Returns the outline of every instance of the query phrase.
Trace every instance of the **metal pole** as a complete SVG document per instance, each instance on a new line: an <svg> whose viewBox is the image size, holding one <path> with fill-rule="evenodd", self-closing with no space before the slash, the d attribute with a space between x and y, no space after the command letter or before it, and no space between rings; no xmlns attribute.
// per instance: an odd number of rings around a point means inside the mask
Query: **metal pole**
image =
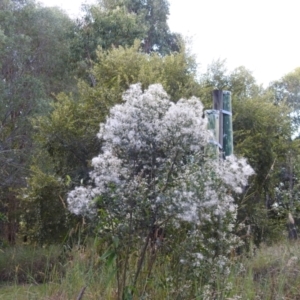
<svg viewBox="0 0 300 300"><path fill-rule="evenodd" d="M217 141L219 144L221 148L220 150L222 151L223 147L223 115L221 112L223 108L223 91L221 90L214 90L213 93L213 109L219 111L219 140Z"/></svg>
<svg viewBox="0 0 300 300"><path fill-rule="evenodd" d="M233 136L232 123L231 94L229 91L217 90L213 90L213 109L219 112L219 140L218 142L220 146L220 152L221 150L224 157L233 154Z"/></svg>

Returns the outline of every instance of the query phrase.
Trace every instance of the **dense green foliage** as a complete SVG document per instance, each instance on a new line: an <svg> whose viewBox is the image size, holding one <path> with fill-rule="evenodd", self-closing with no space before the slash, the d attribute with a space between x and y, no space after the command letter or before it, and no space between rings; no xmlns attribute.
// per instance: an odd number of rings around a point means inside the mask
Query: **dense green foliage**
<svg viewBox="0 0 300 300"><path fill-rule="evenodd" d="M277 81L271 83L269 89L275 92L276 102L279 104L284 103L288 105L291 109L291 117L293 121L293 129L296 135L298 134L298 130L300 122L299 108L300 86L300 69L299 67L287 74Z"/></svg>
<svg viewBox="0 0 300 300"><path fill-rule="evenodd" d="M137 23L140 29L144 31L140 39L142 40L142 48L145 53L157 52L163 55L179 50L179 42L180 38L179 34L171 33L167 21L169 13L169 4L167 0L150 0L146 1L136 0L102 0L100 2L104 10L113 11L117 8L123 8L128 13L137 17Z"/></svg>
<svg viewBox="0 0 300 300"><path fill-rule="evenodd" d="M179 52L182 38L177 34L171 32L168 26L167 21L169 13L169 3L165 0L138 1L134 0L104 0L95 5L85 6L85 13L84 17L78 20L71 35L72 63L78 66L78 74L81 76L92 67L92 62L98 58L96 53L98 45L104 50L133 45L136 39L141 40L141 46L140 50L146 53L157 53L161 55L166 55L178 50ZM95 84L92 74L88 73L87 77L91 85Z"/></svg>
<svg viewBox="0 0 300 300"><path fill-rule="evenodd" d="M2 226L2 232L11 242L15 242L15 236L18 226L17 216L19 204L17 198L17 190L26 184L25 179L28 175L29 165L36 148L33 142L32 137L34 130L30 121L31 118L48 112L52 94L63 90L67 91L73 89L74 81L69 64L70 53L69 48L69 43L65 41L72 24L68 16L58 9L41 7L32 1L2 1L0 11L0 91L0 161L1 165L0 172L0 195L1 199L0 210L7 215L6 229Z"/></svg>

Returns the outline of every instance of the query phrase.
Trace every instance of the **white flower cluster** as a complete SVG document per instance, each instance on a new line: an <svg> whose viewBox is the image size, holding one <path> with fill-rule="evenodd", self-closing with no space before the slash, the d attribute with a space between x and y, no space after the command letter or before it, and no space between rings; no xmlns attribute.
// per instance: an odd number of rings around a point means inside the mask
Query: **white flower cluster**
<svg viewBox="0 0 300 300"><path fill-rule="evenodd" d="M142 177L147 179L149 185L153 186L153 183L163 183L167 186L172 177L180 171L187 162L188 157L200 152L211 136L211 132L207 130L207 120L203 118L203 105L195 96L189 100L182 99L176 104L172 103L160 84L152 85L143 93L140 84L132 85L123 96L124 104L114 106L110 111L110 115L105 123L100 125L99 139L103 141L102 153L91 161L94 169L90 174L92 185L86 188L80 187L69 193L68 202L70 211L76 214L88 214L89 208L94 215L93 198L108 192L112 183L118 188L119 193L124 193L128 186L132 186L134 181L139 181Z"/></svg>
<svg viewBox="0 0 300 300"><path fill-rule="evenodd" d="M94 206L92 200L95 196L95 194L94 193L90 187L87 188L83 187L76 187L75 190L71 191L68 196L68 202L69 210L73 213L77 215L94 215Z"/></svg>
<svg viewBox="0 0 300 300"><path fill-rule="evenodd" d="M225 183L229 186L237 193L241 193L242 191L242 187L247 185L248 179L250 176L254 174L254 170L252 168L246 161L246 159L242 158L239 159L232 155L225 158L227 159L223 161L223 165L222 166L219 170L220 170L220 176L222 176L224 183Z"/></svg>
<svg viewBox="0 0 300 300"><path fill-rule="evenodd" d="M207 254L218 259L221 268L225 263L224 257L236 241L236 237L231 234L236 214L236 206L231 192L241 193L249 178L254 172L244 159L239 159L232 155L225 160L211 159L206 149L212 134L207 128L207 119L203 117L203 106L199 99L193 97L189 100L183 99L173 104L160 84L152 85L143 93L140 84L132 85L123 96L124 103L113 107L105 123L100 125L98 137L103 143L102 152L92 160L93 171L90 173L91 183L89 187L79 187L69 193L68 198L69 210L75 214L90 216L97 216L97 204L94 200L102 197L101 209L105 209L112 222L118 221L124 231L129 216L136 233L142 226L149 228L157 220L173 220L174 226L186 221L194 225L188 237L191 256L182 261L193 260L192 264L194 267L203 265L203 257L208 263Z"/></svg>
<svg viewBox="0 0 300 300"><path fill-rule="evenodd" d="M199 99L193 97L188 100L182 99L176 103L172 103L160 84L152 85L143 93L140 84L134 84L123 96L124 104L114 106L110 111L110 115L105 123L100 125L99 139L103 141L102 153L91 161L94 169L90 174L92 185L86 188L80 187L69 193L68 202L70 211L76 214L94 214L96 209L92 199L97 196L111 192L111 184L115 187L114 193L121 199L128 190L129 186L138 186L138 182L146 179L148 186L148 196L152 206L158 203L161 207L162 198L168 206L174 206L183 220L200 223L202 219L209 219L208 211L214 211L214 215L223 216L228 212L234 212L235 208L232 197L226 192L226 186L235 192L240 193L249 176L253 174L253 170L244 159L238 159L232 155L222 162L203 159L204 153L203 149L207 144L211 136L211 132L207 130L207 119L203 117L203 106ZM165 208L174 211L173 207Z"/></svg>
<svg viewBox="0 0 300 300"><path fill-rule="evenodd" d="M244 159L238 159L232 155L223 161L207 159L202 158L202 162L198 164L198 168L192 164L186 167L185 171L182 176L186 180L181 180L176 187L174 194L174 198L177 205L181 207L181 218L186 221L200 224L206 221L212 221L211 217L216 216L218 219L226 217L229 212L234 217L237 209L230 191L241 194L243 186L247 185L247 179L255 173L252 168L248 165Z"/></svg>

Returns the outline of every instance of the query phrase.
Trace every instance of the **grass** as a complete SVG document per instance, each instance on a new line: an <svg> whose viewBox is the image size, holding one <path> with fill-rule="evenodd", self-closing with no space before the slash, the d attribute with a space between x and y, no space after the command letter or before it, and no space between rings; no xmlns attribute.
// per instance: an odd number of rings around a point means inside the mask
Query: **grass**
<svg viewBox="0 0 300 300"><path fill-rule="evenodd" d="M259 249L254 257L242 260L245 268L245 269L240 276L235 276L235 272L233 268L231 271L231 282L233 287L230 294L231 297L240 296L240 299L268 299L272 300L281 299L300 299L300 242L283 242L269 247L264 245Z"/></svg>
<svg viewBox="0 0 300 300"><path fill-rule="evenodd" d="M29 247L10 248L3 250L0 254L0 269L1 273L0 299L30 300L35 299L57 300L64 299L76 299L82 288L86 287L82 300L102 299L115 300L117 293L112 266L103 265L95 246L91 245L85 249L75 249L65 257L60 256L61 247L51 247L47 249L40 249ZM252 299L275 300L283 299L287 300L294 299L300 299L300 242L290 243L285 241L272 246L262 245L253 257L236 257L232 259L230 270L227 279L227 285L217 284L224 282L223 278L216 276L216 288L211 295L207 294L206 299ZM185 299L190 300L205 299L203 287L200 282L195 282L199 287L199 296L182 296L177 285L174 289L168 280L171 268L168 261L164 260L161 264L156 264L150 277L139 284L137 294L144 294L143 298L137 297L133 299Z"/></svg>
<svg viewBox="0 0 300 300"><path fill-rule="evenodd" d="M14 282L17 284L39 284L49 280L52 275L56 272L63 272L60 262L61 250L59 247L55 247L41 248L29 246L21 246L19 247L13 247L0 250L0 282Z"/></svg>
<svg viewBox="0 0 300 300"><path fill-rule="evenodd" d="M47 295L50 291L49 287L45 284L35 285L30 284L24 285L19 285L16 284L12 285L2 285L0 288L0 298L4 300L24 300L31 299L29 300L38 299L47 299Z"/></svg>

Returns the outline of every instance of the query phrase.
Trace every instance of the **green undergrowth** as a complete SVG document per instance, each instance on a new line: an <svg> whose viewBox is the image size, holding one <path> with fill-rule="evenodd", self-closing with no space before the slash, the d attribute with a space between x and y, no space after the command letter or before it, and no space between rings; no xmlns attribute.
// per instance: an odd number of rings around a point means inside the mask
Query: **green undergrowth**
<svg viewBox="0 0 300 300"><path fill-rule="evenodd" d="M236 276L236 271L234 265L231 269L230 279L229 281L232 288L228 299L268 299L272 300L283 299L300 299L300 242L290 242L284 241L272 246L267 246L263 245L260 247L252 258L243 258L243 270L241 271L239 276Z"/></svg>
<svg viewBox="0 0 300 300"><path fill-rule="evenodd" d="M67 299L76 299L84 288L82 300L93 299L102 299L113 300L117 299L116 271L111 263L105 262L99 252L99 247L92 243L84 248L78 247L66 252L62 247L36 248L25 246L14 248L2 249L0 255L0 299L46 299L50 300ZM174 268L171 261L157 253L157 258L150 277L146 272L142 273L133 297L128 299L186 299L190 300L199 299L268 299L272 300L283 299L300 299L300 242L284 242L271 246L262 245L251 257L247 256L232 257L230 268L227 278L221 277L216 274L213 289L209 289L198 280L190 284L199 291L196 295L182 295L180 291L182 284L179 280L183 274L172 274ZM137 264L136 255L132 254L130 264Z"/></svg>
<svg viewBox="0 0 300 300"><path fill-rule="evenodd" d="M0 282L2 283L13 282L17 284L40 284L49 281L56 272L63 274L64 270L62 265L63 259L61 247L53 246L45 248L29 246L17 246L1 249L0 252Z"/></svg>

